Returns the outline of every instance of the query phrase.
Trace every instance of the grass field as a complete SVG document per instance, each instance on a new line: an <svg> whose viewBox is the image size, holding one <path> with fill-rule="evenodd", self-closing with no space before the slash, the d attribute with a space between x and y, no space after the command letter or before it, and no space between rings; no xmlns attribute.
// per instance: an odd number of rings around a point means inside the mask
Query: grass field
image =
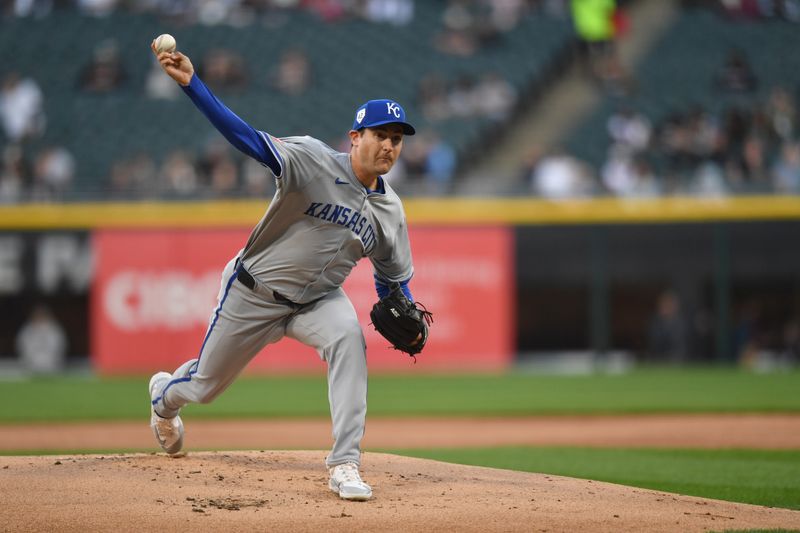
<svg viewBox="0 0 800 533"><path fill-rule="evenodd" d="M457 463L559 475L597 480L676 493L771 506L800 509L800 451L620 449L602 449L559 447L500 447L479 449L391 450L392 453Z"/></svg>
<svg viewBox="0 0 800 533"><path fill-rule="evenodd" d="M464 416L662 413L800 412L800 372L758 375L734 369L703 368L699 369L641 370L624 375L552 376L514 374L503 376L371 376L369 393L369 416ZM398 453L461 463L572 476L713 498L800 509L800 451L722 450L587 449L581 448L506 447L483 449L394 450ZM141 420L147 404L147 377L103 379L75 376L0 382L0 423L96 420ZM196 418L239 418L329 416L324 376L282 376L278 377L243 377L211 405L187 407L186 414Z"/></svg>
<svg viewBox="0 0 800 533"><path fill-rule="evenodd" d="M369 386L369 416L505 416L583 414L733 412L800 412L800 372L758 375L733 369L709 369L687 370L643 370L622 375L550 376L514 374L502 376L407 376L385 375L371 376ZM0 381L0 423L88 420L139 420L147 400L147 377L105 379L73 377L58 377L16 381ZM328 416L326 381L322 376L281 376L277 377L243 377L212 404L188 407L186 412L198 418Z"/></svg>

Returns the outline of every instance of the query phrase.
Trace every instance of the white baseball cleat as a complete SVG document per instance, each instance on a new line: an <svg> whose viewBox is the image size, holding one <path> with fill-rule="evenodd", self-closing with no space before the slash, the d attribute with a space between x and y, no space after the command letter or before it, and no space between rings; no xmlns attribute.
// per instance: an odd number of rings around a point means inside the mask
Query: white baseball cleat
<svg viewBox="0 0 800 533"><path fill-rule="evenodd" d="M151 377L149 384L149 389L151 401L151 416L150 425L159 444L166 453L170 455L178 454L183 446L184 429L180 416L169 418L164 418L156 414L152 401L163 389L172 378L171 374L164 372L159 372Z"/></svg>
<svg viewBox="0 0 800 533"><path fill-rule="evenodd" d="M340 465L337 465L330 469L330 473L329 488L343 499L350 500L362 501L370 499L372 495L372 491L370 486L362 481L359 474L358 465L352 462L348 462Z"/></svg>

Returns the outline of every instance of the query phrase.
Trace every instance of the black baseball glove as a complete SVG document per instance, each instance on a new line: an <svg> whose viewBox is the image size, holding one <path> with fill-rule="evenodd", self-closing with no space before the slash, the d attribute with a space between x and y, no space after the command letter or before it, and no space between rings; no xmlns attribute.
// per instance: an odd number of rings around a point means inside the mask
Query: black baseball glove
<svg viewBox="0 0 800 533"><path fill-rule="evenodd" d="M428 337L428 327L432 322L432 314L421 304L412 302L405 296L398 282L390 283L390 294L375 303L370 313L370 317L373 325L378 332L392 344L395 349L405 352L411 356L421 352L425 345Z"/></svg>

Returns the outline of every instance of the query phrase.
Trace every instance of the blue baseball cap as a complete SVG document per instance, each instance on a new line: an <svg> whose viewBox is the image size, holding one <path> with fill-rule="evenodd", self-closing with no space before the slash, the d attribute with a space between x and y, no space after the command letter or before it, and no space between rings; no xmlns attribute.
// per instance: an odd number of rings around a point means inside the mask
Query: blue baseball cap
<svg viewBox="0 0 800 533"><path fill-rule="evenodd" d="M387 99L369 100L357 109L352 129L356 131L368 127L374 127L386 124L394 123L401 124L404 134L409 135L415 135L415 128L410 124L406 122L405 113L402 107L397 102Z"/></svg>

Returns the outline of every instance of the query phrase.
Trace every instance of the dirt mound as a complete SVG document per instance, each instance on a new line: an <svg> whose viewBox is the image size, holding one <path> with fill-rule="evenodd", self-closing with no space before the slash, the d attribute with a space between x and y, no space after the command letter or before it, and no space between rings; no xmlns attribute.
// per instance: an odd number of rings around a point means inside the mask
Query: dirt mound
<svg viewBox="0 0 800 533"><path fill-rule="evenodd" d="M323 451L265 451L261 452L197 452L174 460L162 454L139 454L26 457L0 457L0 529L7 531L377 531L614 531L682 532L753 528L800 528L800 512L682 496L593 481L459 465L366 452L361 460L364 477L375 489L372 501L360 503L344 501L328 490Z"/></svg>

